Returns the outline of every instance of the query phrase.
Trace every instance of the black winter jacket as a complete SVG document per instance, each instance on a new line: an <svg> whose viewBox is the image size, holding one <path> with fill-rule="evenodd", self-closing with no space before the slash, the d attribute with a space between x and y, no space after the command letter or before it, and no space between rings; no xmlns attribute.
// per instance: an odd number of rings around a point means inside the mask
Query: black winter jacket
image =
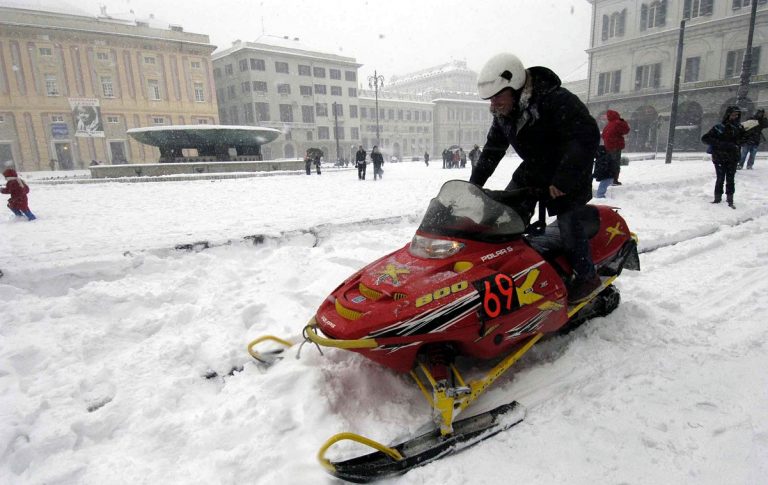
<svg viewBox="0 0 768 485"><path fill-rule="evenodd" d="M584 104L573 93L562 87L559 77L546 67L533 67L528 69L530 80L523 89L522 99L529 93L528 102L521 101L521 105L511 118L495 116L485 144L470 178L471 182L482 186L494 171L510 144L523 160L512 176L512 180L519 187L535 187L548 192L548 186L553 185L566 194L547 203L548 212L555 216L576 206L586 204L592 197L592 170L594 158L600 139L600 133L596 122Z"/></svg>
<svg viewBox="0 0 768 485"><path fill-rule="evenodd" d="M728 108L723 118L722 122L712 127L701 139L703 143L707 144L711 147L712 161L715 163L730 163L737 164L740 160L740 146L744 141L745 131L738 121L733 122L729 120L731 112L737 108Z"/></svg>
<svg viewBox="0 0 768 485"><path fill-rule="evenodd" d="M758 126L746 131L744 138L744 143L752 145L759 145L764 138L762 135L762 130L768 127L768 119L763 116L759 117L753 116L748 119L758 121Z"/></svg>
<svg viewBox="0 0 768 485"><path fill-rule="evenodd" d="M358 150L356 153L356 162L361 163L365 163L366 159L366 151L364 150Z"/></svg>

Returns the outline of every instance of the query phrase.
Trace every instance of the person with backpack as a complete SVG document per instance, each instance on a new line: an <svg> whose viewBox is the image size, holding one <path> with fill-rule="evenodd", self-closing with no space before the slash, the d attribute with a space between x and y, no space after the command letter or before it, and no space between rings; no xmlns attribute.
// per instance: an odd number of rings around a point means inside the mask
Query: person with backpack
<svg viewBox="0 0 768 485"><path fill-rule="evenodd" d="M29 186L21 179L13 168L7 168L2 172L6 180L6 185L0 189L0 193L7 194L11 196L8 201L7 206L17 217L26 216L29 221L34 221L36 217L29 208L28 201Z"/></svg>
<svg viewBox="0 0 768 485"><path fill-rule="evenodd" d="M716 173L713 203L721 203L724 183L728 206L734 209L735 175L740 158L740 145L744 142L745 131L739 122L741 114L739 106L728 106L721 122L712 127L701 139L703 143L709 145L708 152L711 154Z"/></svg>
<svg viewBox="0 0 768 485"><path fill-rule="evenodd" d="M768 127L768 119L765 118L764 109L760 108L755 111L755 114L742 124L746 131L743 144L741 146L741 159L736 169L743 169L745 163L748 170L753 169L758 147L765 138L762 133L762 130Z"/></svg>

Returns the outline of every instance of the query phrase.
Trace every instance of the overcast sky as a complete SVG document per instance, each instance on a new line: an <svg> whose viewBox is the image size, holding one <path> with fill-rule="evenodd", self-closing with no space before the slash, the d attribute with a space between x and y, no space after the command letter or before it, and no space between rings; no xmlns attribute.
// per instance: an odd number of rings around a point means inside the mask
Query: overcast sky
<svg viewBox="0 0 768 485"><path fill-rule="evenodd" d="M189 32L209 34L212 44L225 48L234 40L253 41L263 32L274 35L297 37L307 46L352 57L362 64L361 81L376 70L387 78L458 59L467 61L469 68L479 71L486 59L501 51L515 52L526 65L542 65L552 68L565 81L585 79L587 70L587 54L592 5L586 0L378 0L164 0L79 0L73 4L96 15L99 5L106 5L110 14L134 12L138 17L146 17L151 13L169 23L180 24ZM53 0L15 0L33 3Z"/></svg>

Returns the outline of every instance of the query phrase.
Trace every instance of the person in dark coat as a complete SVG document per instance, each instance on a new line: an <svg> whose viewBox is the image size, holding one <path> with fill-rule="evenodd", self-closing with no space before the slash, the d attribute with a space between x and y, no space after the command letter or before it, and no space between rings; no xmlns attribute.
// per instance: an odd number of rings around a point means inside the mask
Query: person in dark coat
<svg viewBox="0 0 768 485"><path fill-rule="evenodd" d="M356 165L358 172L358 176L359 180L365 180L366 170L366 151L364 150L362 145L359 145L359 148L355 155Z"/></svg>
<svg viewBox="0 0 768 485"><path fill-rule="evenodd" d="M443 169L450 168L451 152L446 148L445 148L442 153L443 163Z"/></svg>
<svg viewBox="0 0 768 485"><path fill-rule="evenodd" d="M378 147L374 146L371 153L370 157L373 163L374 171L374 180L378 178L382 178L383 173L382 168L384 161L383 157Z"/></svg>
<svg viewBox="0 0 768 485"><path fill-rule="evenodd" d="M748 169L753 169L757 151L759 145L765 138L762 133L762 130L768 127L768 119L765 118L764 109L756 109L756 113L741 125L745 128L744 142L741 146L741 159L736 169L743 169L745 161Z"/></svg>
<svg viewBox="0 0 768 485"><path fill-rule="evenodd" d="M605 198L607 189L614 181L613 176L614 172L613 167L613 160L606 150L604 146L598 146L597 153L596 152L593 178L599 182L598 189L595 195L595 198Z"/></svg>
<svg viewBox="0 0 768 485"><path fill-rule="evenodd" d="M476 143L473 148L469 153L469 158L471 163L471 167L474 168L479 158L481 152L478 145Z"/></svg>
<svg viewBox="0 0 768 485"><path fill-rule="evenodd" d="M725 189L728 205L735 210L734 200L735 186L735 174L740 158L740 144L744 141L745 131L739 122L741 113L739 106L728 106L721 122L712 127L700 140L709 146L708 152L711 152L716 174L713 204L722 202L723 185L725 182Z"/></svg>
<svg viewBox="0 0 768 485"><path fill-rule="evenodd" d="M428 167L429 165L429 153L425 151L424 156L425 165Z"/></svg>
<svg viewBox="0 0 768 485"><path fill-rule="evenodd" d="M305 164L305 170L307 175L311 175L311 165L313 160L309 150L307 150L306 153L304 160Z"/></svg>
<svg viewBox="0 0 768 485"><path fill-rule="evenodd" d="M315 153L314 160L313 160L316 167L316 171L318 175L321 175L321 165L322 153L323 152L319 151Z"/></svg>
<svg viewBox="0 0 768 485"><path fill-rule="evenodd" d="M17 217L26 216L29 221L35 220L36 216L29 210L28 201L29 186L21 179L13 168L6 168L3 172L6 182L5 186L0 189L0 193L6 194L10 194L7 206Z"/></svg>
<svg viewBox="0 0 768 485"><path fill-rule="evenodd" d="M618 112L613 110L607 110L606 115L608 122L601 133L606 152L610 158L612 185L622 185L619 180L621 153L625 146L624 135L629 134L630 128L627 122L623 120Z"/></svg>
<svg viewBox="0 0 768 485"><path fill-rule="evenodd" d="M483 99L489 99L493 120L477 164L472 170L470 181L482 187L504 157L508 147L512 146L522 160L506 189L532 188L542 194L542 201L550 215L555 215L567 258L575 273L569 285L568 299L570 303L585 301L602 285L593 263L588 238L579 216L587 212L586 203L592 198L592 171L594 158L600 139L600 132L595 120L577 96L561 86L560 78L548 68L539 66L526 69L514 54L503 53L495 56L486 63L478 78L478 92ZM539 197L532 195L527 201L527 209L531 215Z"/></svg>

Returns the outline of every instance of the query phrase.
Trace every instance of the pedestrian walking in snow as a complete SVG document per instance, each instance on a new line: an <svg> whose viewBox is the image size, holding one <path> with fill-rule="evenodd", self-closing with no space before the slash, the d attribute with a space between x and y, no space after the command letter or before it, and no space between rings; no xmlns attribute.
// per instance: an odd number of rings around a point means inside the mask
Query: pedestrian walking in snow
<svg viewBox="0 0 768 485"><path fill-rule="evenodd" d="M7 204L8 208L18 217L26 216L29 221L35 220L36 216L30 211L28 204L28 194L30 190L28 185L21 179L13 168L6 168L3 173L6 180L6 185L0 189L0 193L7 194L11 194Z"/></svg>
<svg viewBox="0 0 768 485"><path fill-rule="evenodd" d="M721 203L724 183L728 205L734 209L735 177L737 166L740 160L740 146L745 135L744 129L739 122L740 118L740 108L736 106L729 106L726 110L721 122L711 128L701 139L703 143L709 145L716 174L713 203Z"/></svg>

